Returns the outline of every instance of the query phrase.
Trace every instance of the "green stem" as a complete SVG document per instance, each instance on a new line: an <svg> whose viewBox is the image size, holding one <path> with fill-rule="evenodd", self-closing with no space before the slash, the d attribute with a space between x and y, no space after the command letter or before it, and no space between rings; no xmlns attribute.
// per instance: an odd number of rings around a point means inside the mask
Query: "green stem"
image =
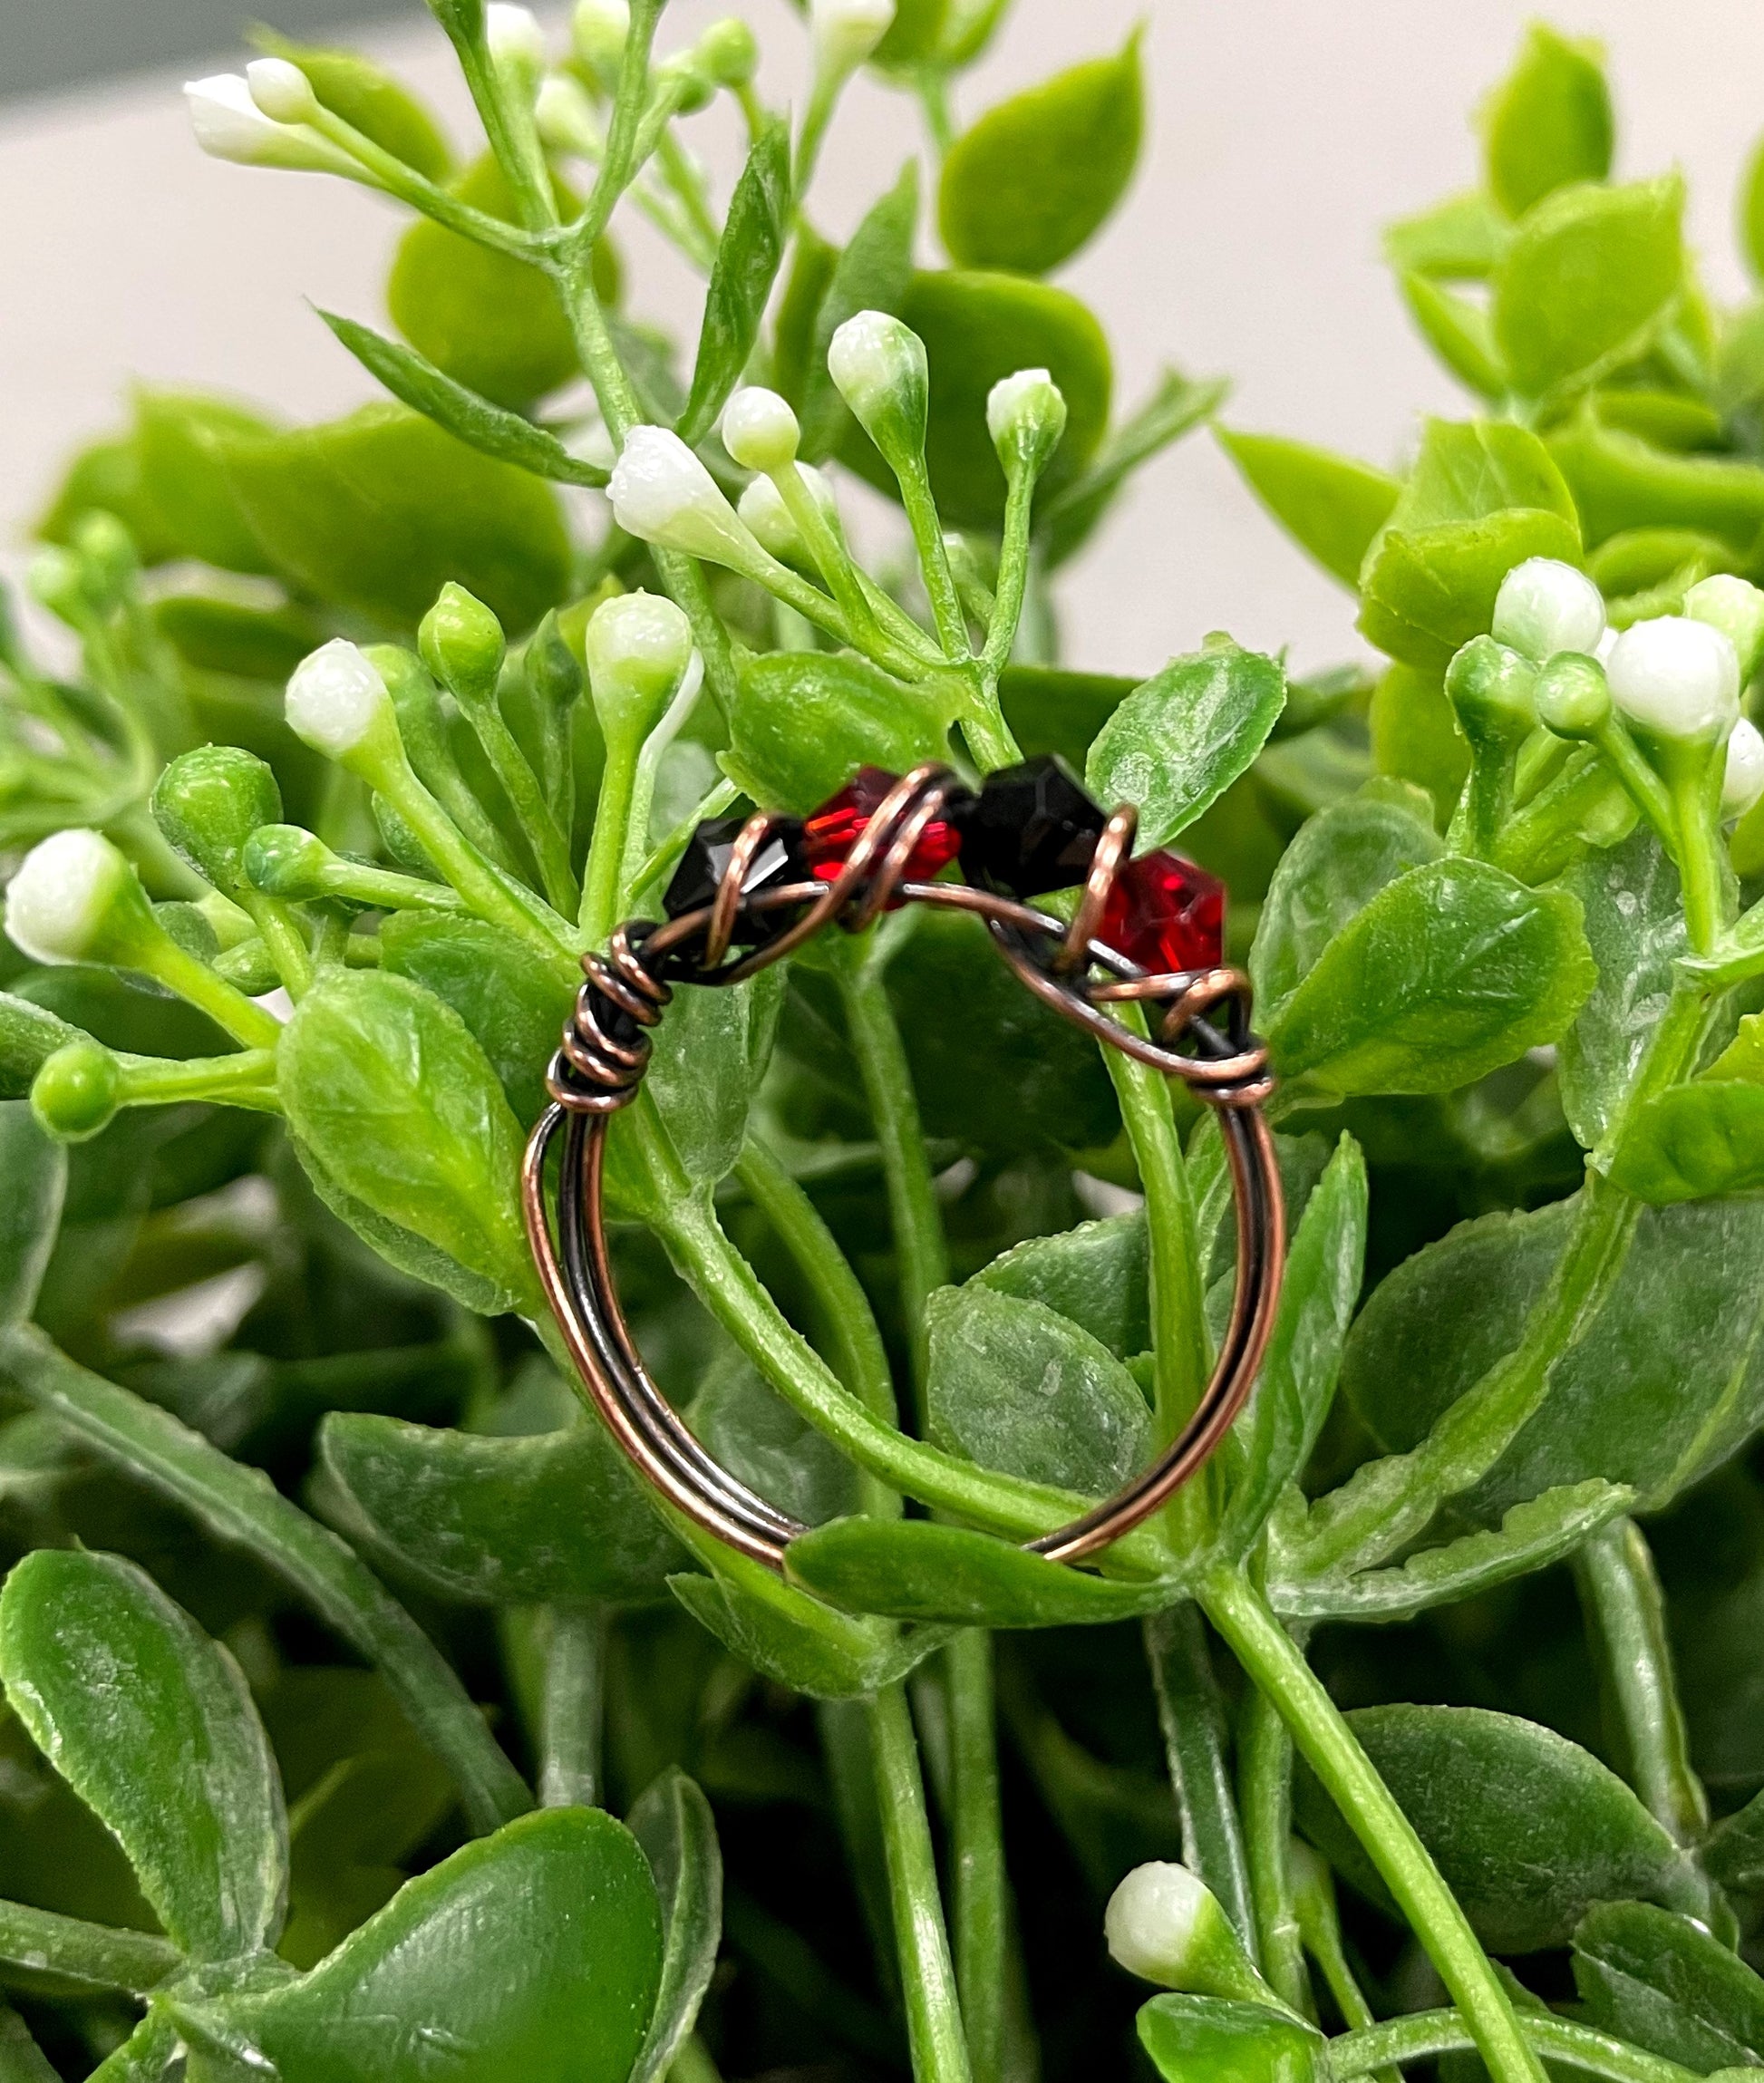
<svg viewBox="0 0 1764 2083"><path fill-rule="evenodd" d="M187 950L158 933L141 965L156 980L209 1016L228 1035L247 1050L273 1050L280 1039L281 1024L275 1015L243 994Z"/></svg>
<svg viewBox="0 0 1764 2083"><path fill-rule="evenodd" d="M1292 1825L1293 1742L1275 1706L1258 1687L1245 1702L1240 1725L1240 1802L1246 1840L1261 1970L1284 2002L1304 2016L1315 2016L1294 1897L1289 1850Z"/></svg>
<svg viewBox="0 0 1764 2083"><path fill-rule="evenodd" d="M898 1271L899 1292L922 1410L926 1352L926 1311L931 1293L950 1281L948 1254L908 1061L886 987L886 964L892 943L884 932L841 948L837 974L848 1029L881 1154Z"/></svg>
<svg viewBox="0 0 1764 2083"><path fill-rule="evenodd" d="M892 1426L897 1418L894 1385L886 1350L867 1293L806 1191L770 1150L750 1137L737 1163L736 1177L763 1214L809 1283L818 1301L834 1369L844 1387L875 1416ZM869 1516L898 1517L902 1504L896 1489L866 1474L863 1508Z"/></svg>
<svg viewBox="0 0 1764 2083"><path fill-rule="evenodd" d="M1329 2042L1329 2071L1337 2083L1342 2083L1381 2068L1449 2052L1474 2050L1480 2043L1456 2010L1416 2013L1344 2034ZM1544 2012L1527 2010L1515 2014L1519 2030L1538 2055L1618 2083L1691 2083L1696 2072L1610 2036Z"/></svg>
<svg viewBox="0 0 1764 2083"><path fill-rule="evenodd" d="M651 51L664 0L638 0L632 7L599 173L586 208L574 230L575 250L586 258L609 222L619 198L626 190L636 171L637 143L649 92Z"/></svg>
<svg viewBox="0 0 1764 2083"><path fill-rule="evenodd" d="M1184 1862L1207 1886L1232 1922L1252 1959L1257 1958L1258 1942L1249 1865L1227 1763L1225 1716L1198 1608L1188 1601L1149 1616L1143 1623L1145 1648L1156 1697L1169 1774L1180 1817Z"/></svg>
<svg viewBox="0 0 1764 2083"><path fill-rule="evenodd" d="M53 1415L105 1458L189 1510L215 1536L257 1556L288 1582L340 1637L377 1667L421 1734L454 1776L474 1829L488 1832L531 1807L531 1797L435 1644L339 1537L280 1495L260 1470L236 1462L167 1411L74 1363L33 1327L21 1325L0 1335L0 1366L34 1406Z"/></svg>
<svg viewBox="0 0 1764 2083"><path fill-rule="evenodd" d="M578 926L586 946L603 949L619 920L620 871L625 851L637 770L638 747L621 738L607 737L587 859L584 870Z"/></svg>
<svg viewBox="0 0 1764 2083"><path fill-rule="evenodd" d="M995 678L1009 662L1027 588L1031 555L1031 536L1035 476L1029 469L1020 467L1013 472L1008 490L997 579L983 657L988 673Z"/></svg>
<svg viewBox="0 0 1764 2083"><path fill-rule="evenodd" d="M702 181L690 158L671 130L665 129L657 140L655 160L662 179L679 202L691 241L686 252L699 267L707 271L714 263L722 231L710 208Z"/></svg>
<svg viewBox="0 0 1764 2083"><path fill-rule="evenodd" d="M1522 2033L1507 1991L1413 1826L1363 1752L1339 1710L1299 1650L1248 1582L1234 1569L1216 1565L1201 1581L1202 1606L1258 1688L1269 1696L1307 1760L1370 1855L1462 2013L1495 2083L1542 2083L1543 2067Z"/></svg>
<svg viewBox="0 0 1764 2083"><path fill-rule="evenodd" d="M861 1466L894 1487L979 1526L1022 1540L1052 1530L1085 1508L1088 1501L1061 1489L1000 1475L905 1435L875 1416L845 1390L815 1352L782 1315L745 1260L734 1251L706 1203L687 1196L656 1195L645 1216L703 1303L789 1403ZM1140 1528L1112 1545L1109 1562L1152 1577L1168 1574L1169 1554L1157 1536ZM639 1133L645 1126L635 1106L625 1117Z"/></svg>
<svg viewBox="0 0 1764 2083"><path fill-rule="evenodd" d="M604 1608L586 1603L554 1606L546 1660L543 1706L542 1758L538 1792L541 1807L598 1807L602 1800L601 1760L606 1621Z"/></svg>
<svg viewBox="0 0 1764 2083"><path fill-rule="evenodd" d="M276 1056L271 1050L252 1050L228 1056L172 1060L118 1053L121 1072L119 1104L131 1107L178 1104L199 1100L279 1112L276 1081Z"/></svg>
<svg viewBox="0 0 1764 2083"><path fill-rule="evenodd" d="M1691 1762L1688 1734L1676 1688L1662 1594L1646 1540L1633 1520L1622 1516L1592 1536L1575 1553L1574 1563L1577 1588L1605 1686L1617 1717L1627 1776L1651 1813L1682 1846L1699 1843L1710 1826L1705 1793Z"/></svg>
<svg viewBox="0 0 1764 2083"><path fill-rule="evenodd" d="M1010 1936L998 1764L992 1635L980 1629L960 1632L945 1651L951 1758L949 1820L953 1928L956 1982L974 2083L1003 2083Z"/></svg>
<svg viewBox="0 0 1764 2083"><path fill-rule="evenodd" d="M179 1972L185 1964L182 1953L166 1939L144 1933L98 1924L10 1901L0 1901L0 1959L15 1966L69 1977L93 1988L118 1990L142 1997Z"/></svg>
<svg viewBox="0 0 1764 2083"><path fill-rule="evenodd" d="M535 243L528 232L471 207L430 180L340 117L323 108L314 127L358 162L368 178L363 185L377 187L470 241L513 258L529 261L535 257Z"/></svg>
<svg viewBox="0 0 1764 2083"><path fill-rule="evenodd" d="M573 916L579 896L570 861L569 842L548 805L539 780L503 718L491 702L473 701L460 704L490 767L506 795L534 854L548 902L564 916Z"/></svg>
<svg viewBox="0 0 1764 2083"><path fill-rule="evenodd" d="M163 2001L153 2005L126 2041L88 2074L87 2083L161 2083L182 2049L183 2022Z"/></svg>
<svg viewBox="0 0 1764 2083"><path fill-rule="evenodd" d="M878 1802L916 2083L973 2083L971 2068L943 1913L935 1861L918 1754L903 1684L884 1688L869 1704L875 1744Z"/></svg>
<svg viewBox="0 0 1764 2083"><path fill-rule="evenodd" d="M1724 851L1720 831L1718 805L1711 801L1710 761L1699 772L1687 762L1683 772L1673 776L1671 792L1679 840L1677 854L1687 931L1693 954L1707 958L1718 944L1726 923L1727 888Z"/></svg>
<svg viewBox="0 0 1764 2083"><path fill-rule="evenodd" d="M972 656L968 632L927 470L921 454L913 467L896 473L932 608L938 638L950 663L960 664Z"/></svg>

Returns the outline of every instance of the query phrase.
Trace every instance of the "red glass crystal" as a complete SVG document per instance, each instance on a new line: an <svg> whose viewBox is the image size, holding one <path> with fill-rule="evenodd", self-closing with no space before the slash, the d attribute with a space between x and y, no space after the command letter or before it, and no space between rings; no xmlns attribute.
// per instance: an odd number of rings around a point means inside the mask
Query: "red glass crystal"
<svg viewBox="0 0 1764 2083"><path fill-rule="evenodd" d="M854 845L900 777L875 766L860 768L853 780L809 816L803 826L803 851L814 877L827 883L837 879ZM959 854L962 837L954 823L938 817L925 827L906 863L903 880L927 881Z"/></svg>
<svg viewBox="0 0 1764 2083"><path fill-rule="evenodd" d="M1222 961L1226 885L1194 864L1159 849L1129 861L1123 866L1110 895L1099 937L1149 974L1164 974L1213 968Z"/></svg>

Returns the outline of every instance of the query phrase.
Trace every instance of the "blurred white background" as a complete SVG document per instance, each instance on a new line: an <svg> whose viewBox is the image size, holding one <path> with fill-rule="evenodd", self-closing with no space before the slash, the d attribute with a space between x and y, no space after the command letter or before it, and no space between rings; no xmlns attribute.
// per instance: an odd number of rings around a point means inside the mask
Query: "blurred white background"
<svg viewBox="0 0 1764 2083"><path fill-rule="evenodd" d="M1413 336L1377 254L1380 225L1475 180L1476 148L1467 112L1507 66L1532 7L1500 0L1153 0L1147 46L1153 129L1125 210L1061 278L1098 309L1116 345L1118 400L1135 402L1163 362L1233 378L1232 423L1293 433L1388 463L1402 452L1419 412L1462 406ZM0 108L0 544L15 551L66 449L107 426L131 377L219 386L307 419L347 410L373 387L306 308L305 298L375 323L396 220L377 199L329 180L215 164L190 141L178 89L184 76L238 65L244 51L221 48L202 63ZM1069 662L1139 674L1220 626L1258 647L1290 644L1298 665L1321 666L1353 651L1349 598L1283 543L1204 433L1145 471L1063 587ZM1764 120L1764 18L1752 0L1575 0L1556 24L1607 42L1618 106L1620 173L1682 166L1691 184L1691 234L1718 295L1741 289L1731 228L1736 182ZM1148 10L1144 0L1018 0L1011 24L961 92L964 116L1073 61L1116 48ZM842 235L916 147L917 112L906 99L860 84L824 163L811 213L826 230ZM762 35L768 98L787 100L800 80L801 26L783 0L674 0L660 47L685 42L716 15L743 11ZM441 106L460 140L470 134L446 44L426 19L354 36ZM625 232L631 303L690 335L697 322L693 284L654 240ZM736 137L720 113L699 120L692 141L726 182L735 168Z"/></svg>

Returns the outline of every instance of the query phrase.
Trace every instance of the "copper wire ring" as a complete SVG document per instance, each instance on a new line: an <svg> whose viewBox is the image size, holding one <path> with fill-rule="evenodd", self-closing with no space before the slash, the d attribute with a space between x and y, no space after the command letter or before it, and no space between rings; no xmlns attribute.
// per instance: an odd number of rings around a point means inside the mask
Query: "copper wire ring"
<svg viewBox="0 0 1764 2083"><path fill-rule="evenodd" d="M620 1309L606 1238L604 1171L607 1119L635 1098L651 1054L650 1033L673 994L663 971L696 984L734 984L788 954L832 921L857 931L896 902L967 911L982 918L1004 960L1040 1000L1107 1045L1185 1082L1217 1113L1234 1182L1238 1246L1232 1311L1211 1380L1181 1432L1152 1464L1072 1522L1023 1545L1031 1551L1070 1564L1093 1555L1149 1516L1205 1464L1249 1397L1271 1331L1285 1256L1284 1214L1272 1137L1259 1108L1273 1088L1265 1048L1249 1031L1249 980L1235 968L1150 975L1096 937L1116 876L1131 851L1136 815L1126 806L1108 819L1071 925L1021 902L966 884L905 879L916 846L956 782L947 768L926 764L896 782L858 835L836 878L744 894L742 886L775 821L761 812L742 827L712 904L661 924L621 926L605 954L584 956L585 983L546 1081L553 1101L532 1131L522 1168L523 1216L544 1293L594 1404L626 1456L664 1499L722 1541L780 1574L790 1542L809 1530L723 1469L698 1441L647 1372ZM740 916L789 909L800 915L750 953L727 960ZM562 1132L555 1243L544 1188L548 1155ZM1154 1016L1145 1035L1121 1023L1108 1009L1137 1003Z"/></svg>

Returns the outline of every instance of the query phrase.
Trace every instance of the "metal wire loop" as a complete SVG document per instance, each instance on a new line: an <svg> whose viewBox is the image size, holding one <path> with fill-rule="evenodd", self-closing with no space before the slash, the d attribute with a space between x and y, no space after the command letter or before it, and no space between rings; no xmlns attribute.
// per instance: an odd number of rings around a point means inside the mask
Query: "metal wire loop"
<svg viewBox="0 0 1764 2083"><path fill-rule="evenodd" d="M1285 1255L1284 1209L1272 1138L1259 1108L1273 1088L1265 1046L1252 1032L1250 981L1235 967L1149 974L1098 936L1116 879L1131 855L1137 816L1126 806L1108 819L1070 922L969 883L907 879L916 851L959 784L947 768L926 763L897 781L864 825L832 877L749 891L744 886L778 820L760 812L741 828L710 903L662 924L632 921L613 935L606 954L584 956L585 981L546 1080L554 1103L532 1132L522 1173L525 1223L547 1298L593 1400L627 1457L671 1504L733 1547L780 1572L788 1543L807 1529L722 1469L695 1439L647 1373L620 1311L606 1245L602 1190L606 1119L635 1098L652 1053L652 1033L678 983L732 985L780 959L830 924L858 931L893 904L918 903L981 917L1003 959L1035 996L1101 1042L1184 1082L1217 1112L1235 1187L1238 1250L1232 1312L1212 1379L1179 1437L1117 1495L1026 1546L1053 1559L1076 1562L1096 1554L1151 1515L1207 1459L1248 1398L1271 1330ZM562 1130L555 1244L544 1187L548 1152ZM744 954L735 945L742 920L784 919ZM1144 1032L1116 1015L1131 1005L1144 1012Z"/></svg>

